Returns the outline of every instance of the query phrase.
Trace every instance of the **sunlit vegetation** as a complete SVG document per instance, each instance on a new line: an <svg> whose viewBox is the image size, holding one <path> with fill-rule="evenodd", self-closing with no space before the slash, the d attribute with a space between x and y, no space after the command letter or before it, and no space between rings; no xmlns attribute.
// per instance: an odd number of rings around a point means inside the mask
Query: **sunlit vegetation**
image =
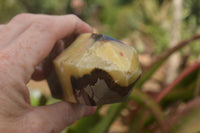
<svg viewBox="0 0 200 133"><path fill-rule="evenodd" d="M100 106L94 116L83 118L78 121L62 132L71 133L102 133L110 132L111 133L120 133L124 132L137 133L195 133L200 131L200 43L200 0L184 0L182 4L181 18L181 22L179 31L180 35L179 41L176 46L170 48L169 44L171 40L172 36L173 12L174 14L173 3L169 0L86 0L77 7L70 3L74 0L34 0L30 1L26 0L0 0L0 23L6 23L17 14L23 12L53 14L59 15L61 14L74 13L93 27L96 32L107 34L127 44L135 47L138 52L140 61L143 68L143 74L141 78L131 94L128 101L116 104ZM175 53L179 53L180 57L180 62L177 77L170 83L166 83L166 77L171 72L167 72L168 66L167 62L169 57ZM49 95L45 94L34 96L34 93L31 93L31 103L35 106L49 104L56 101Z"/></svg>

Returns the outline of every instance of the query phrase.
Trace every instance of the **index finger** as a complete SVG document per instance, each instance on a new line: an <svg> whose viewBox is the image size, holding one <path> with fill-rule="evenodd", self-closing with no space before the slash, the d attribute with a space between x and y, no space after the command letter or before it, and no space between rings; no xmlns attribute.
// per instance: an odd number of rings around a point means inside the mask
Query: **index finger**
<svg viewBox="0 0 200 133"><path fill-rule="evenodd" d="M92 32L92 28L87 24L74 15L56 16L38 15L38 19L35 19L35 23L34 21L29 28L16 39L11 43L13 44L9 46L4 53L10 54L10 62L15 63L15 74L17 69L18 74L22 75L25 81L29 80L30 76L33 72L35 66L41 62L50 52L54 45L56 41L67 36L69 36L73 34L78 34L88 32Z"/></svg>

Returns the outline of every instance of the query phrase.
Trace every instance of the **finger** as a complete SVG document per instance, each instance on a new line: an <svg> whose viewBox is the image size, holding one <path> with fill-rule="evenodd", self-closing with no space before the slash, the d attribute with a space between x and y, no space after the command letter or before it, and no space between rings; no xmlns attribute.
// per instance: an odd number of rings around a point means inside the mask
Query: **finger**
<svg viewBox="0 0 200 133"><path fill-rule="evenodd" d="M62 40L58 40L60 41L57 41L54 47L51 51L48 57L41 63L35 67L35 70L31 77L32 79L37 81L42 80L45 78L47 78L53 69L53 61L64 49L64 42Z"/></svg>
<svg viewBox="0 0 200 133"><path fill-rule="evenodd" d="M7 24L0 26L0 50L10 45L13 40L14 40L24 32L31 24L33 19L35 18L34 15L30 14L20 14L16 16Z"/></svg>
<svg viewBox="0 0 200 133"><path fill-rule="evenodd" d="M42 61L50 52L54 45L56 41L67 36L69 36L73 34L78 34L86 32L91 32L92 28L88 25L76 17L72 15L67 15L65 16L57 16L49 17L45 16L43 19L41 18L35 22L24 32L20 35L6 51L8 54L9 52L11 57L10 59L16 63L15 66L16 67L24 68L16 72L20 73L23 77L25 81L26 81L30 79L30 75L33 73L34 67Z"/></svg>
<svg viewBox="0 0 200 133"><path fill-rule="evenodd" d="M29 116L31 123L34 117L37 123L38 121L42 127L43 126L45 125L45 128L46 130L42 132L59 132L65 128L66 126L70 125L77 120L82 117L91 115L95 112L96 108L97 107L92 107L84 105L68 103L66 102L62 102L47 106L38 107L34 110L33 110ZM34 127L37 128L39 127Z"/></svg>
<svg viewBox="0 0 200 133"><path fill-rule="evenodd" d="M31 77L32 79L38 81L42 80L46 78L50 75L53 70L53 60L66 48L76 39L77 35L73 34L74 35L71 35L67 37L62 40L57 41L54 47L47 58L38 65L36 66L34 72Z"/></svg>

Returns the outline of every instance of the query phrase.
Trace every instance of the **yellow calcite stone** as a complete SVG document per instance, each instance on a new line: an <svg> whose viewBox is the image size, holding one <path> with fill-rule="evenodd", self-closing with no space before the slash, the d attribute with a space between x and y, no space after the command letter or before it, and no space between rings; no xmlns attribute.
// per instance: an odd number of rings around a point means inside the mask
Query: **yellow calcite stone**
<svg viewBox="0 0 200 133"><path fill-rule="evenodd" d="M136 51L133 47L126 45L118 41L106 36L93 34L89 33L85 33L80 35L74 42L57 57L54 61L55 69L60 81L64 95L64 99L71 102L77 102L77 98L76 98L74 89L79 89L73 88L72 81L72 77L78 79L91 74L91 72L97 69L104 71L112 78L112 83L106 83L109 81L104 81L106 82L104 86L111 84L116 84L122 87L128 87L136 81L141 74L141 70ZM90 93L88 89L83 89L85 93ZM105 79L99 78L98 84L100 84L100 80L107 80ZM94 84L90 85L88 82L88 86L95 86ZM97 103L97 100L93 101ZM97 89L99 88L96 84ZM103 97L103 94L100 95ZM98 73L97 76L98 78ZM80 83L75 83L78 84ZM98 86L101 87L103 86ZM116 101L111 101L114 102Z"/></svg>

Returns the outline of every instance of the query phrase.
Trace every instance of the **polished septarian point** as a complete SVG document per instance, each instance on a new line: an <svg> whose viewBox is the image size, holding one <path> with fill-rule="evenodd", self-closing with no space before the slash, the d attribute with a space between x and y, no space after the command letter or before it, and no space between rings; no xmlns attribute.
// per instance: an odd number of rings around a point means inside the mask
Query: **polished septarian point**
<svg viewBox="0 0 200 133"><path fill-rule="evenodd" d="M100 105L124 101L129 95L134 85L139 78L141 74L141 70L136 51L133 47L123 44L123 43L108 36L100 34L88 33L79 35L76 40L57 57L54 61L55 73L54 75L58 77L60 83L52 81L50 87L52 92L55 97L68 101L75 103L79 103L89 105ZM59 89L57 93L55 89Z"/></svg>

